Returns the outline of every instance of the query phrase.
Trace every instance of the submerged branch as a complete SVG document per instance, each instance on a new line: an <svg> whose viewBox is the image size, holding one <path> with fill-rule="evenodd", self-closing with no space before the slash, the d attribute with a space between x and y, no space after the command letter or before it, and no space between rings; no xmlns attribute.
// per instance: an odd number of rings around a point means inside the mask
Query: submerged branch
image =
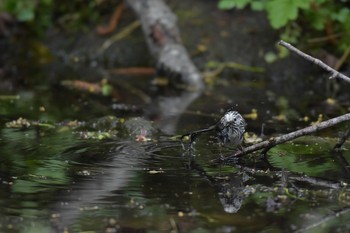
<svg viewBox="0 0 350 233"><path fill-rule="evenodd" d="M348 188L349 186L348 184L342 181L325 180L325 179L315 177L311 177L304 174L300 174L296 173L292 173L287 175L287 180L302 182L321 187L332 189ZM278 171L267 169L269 170L265 170L253 168L237 164L232 164L232 166L236 168L248 173L254 176L267 176L273 178L277 178L282 179L283 175L284 172L279 170Z"/></svg>
<svg viewBox="0 0 350 233"><path fill-rule="evenodd" d="M303 228L298 229L295 233L304 232L308 231L317 227L321 227L319 226L324 225L328 222L333 220L337 218L340 218L341 216L346 214L349 213L350 209L350 207L345 207L345 208L335 211L328 215L320 219L319 221L315 222L314 223Z"/></svg>
<svg viewBox="0 0 350 233"><path fill-rule="evenodd" d="M319 66L332 74L330 78L330 79L335 78L339 78L349 83L350 83L350 78L327 65L320 60L313 57L299 50L290 44L282 40L277 43L300 56L309 61Z"/></svg>
<svg viewBox="0 0 350 233"><path fill-rule="evenodd" d="M302 129L293 132L277 137L273 137L269 139L264 141L245 148L242 149L244 150L238 151L235 154L219 159L225 161L256 151L263 149L267 149L267 150L277 145L285 142L290 141L299 137L311 134L327 128L331 127L335 125L346 121L350 121L350 113L341 116L330 119Z"/></svg>
<svg viewBox="0 0 350 233"><path fill-rule="evenodd" d="M344 135L340 138L339 142L335 145L334 150L339 150L345 142L350 136L350 126L345 134L344 132Z"/></svg>

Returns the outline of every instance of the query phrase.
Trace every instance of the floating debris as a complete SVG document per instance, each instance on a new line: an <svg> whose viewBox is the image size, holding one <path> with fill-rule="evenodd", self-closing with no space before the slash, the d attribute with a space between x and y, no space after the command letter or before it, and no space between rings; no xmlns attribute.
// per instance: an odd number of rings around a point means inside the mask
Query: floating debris
<svg viewBox="0 0 350 233"><path fill-rule="evenodd" d="M21 117L16 120L10 121L12 122L7 122L6 125L7 128L28 128L32 125L31 124L27 119Z"/></svg>

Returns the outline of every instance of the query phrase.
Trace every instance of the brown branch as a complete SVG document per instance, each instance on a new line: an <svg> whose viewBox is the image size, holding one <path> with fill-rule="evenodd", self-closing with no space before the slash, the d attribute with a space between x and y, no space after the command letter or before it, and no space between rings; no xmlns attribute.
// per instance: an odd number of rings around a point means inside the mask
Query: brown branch
<svg viewBox="0 0 350 233"><path fill-rule="evenodd" d="M118 68L110 70L110 73L114 74L123 75L145 75L150 76L155 74L156 72L157 71L153 68L149 67L129 67L127 68Z"/></svg>
<svg viewBox="0 0 350 233"><path fill-rule="evenodd" d="M343 74L337 71L324 63L320 60L313 57L299 50L290 44L282 40L277 43L300 56L309 61L319 66L325 70L331 73L331 75L330 79L335 78L339 78L349 83L350 83L350 78Z"/></svg>
<svg viewBox="0 0 350 233"><path fill-rule="evenodd" d="M250 153L263 149L268 149L272 147L285 142L290 141L299 137L311 134L327 128L331 127L335 125L346 121L350 121L350 113L337 117L333 118L305 128L296 131L277 137L273 137L269 139L264 141L245 148L242 149L244 150L238 151L234 154L220 159L225 161ZM214 160L214 162L216 161L218 160Z"/></svg>
<svg viewBox="0 0 350 233"><path fill-rule="evenodd" d="M96 32L100 35L106 35L114 31L117 27L121 17L122 13L124 9L124 2L121 2L116 8L107 26L99 26L96 28Z"/></svg>

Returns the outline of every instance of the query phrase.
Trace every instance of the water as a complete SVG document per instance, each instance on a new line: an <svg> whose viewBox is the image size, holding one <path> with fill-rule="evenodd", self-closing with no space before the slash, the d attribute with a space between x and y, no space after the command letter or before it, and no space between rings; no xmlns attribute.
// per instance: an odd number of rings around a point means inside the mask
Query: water
<svg viewBox="0 0 350 233"><path fill-rule="evenodd" d="M215 165L209 162L221 154L231 153L229 149L219 148L215 141L208 136L201 137L194 147L193 158L189 157L179 141L166 136L159 137L155 134L152 142L137 142L133 138L107 139L103 140L83 139L73 130L31 129L23 130L5 128L1 130L1 225L1 232L64 232L66 228L71 232L112 232L116 230L124 232L255 232L263 230L269 232L290 232L315 223L329 215L329 210L343 210L349 202L348 191L313 185L307 182L295 182L284 184L280 177L266 172L269 165L260 160L244 159L238 166L224 165ZM269 161L275 169L284 168L297 174L304 172L308 175L322 179L341 180L348 181L348 175L328 152L333 141L311 137L271 150ZM335 228L347 229L348 214L345 209L341 216L328 221L323 233ZM248 168L260 169L265 172L258 173L249 172ZM343 156L350 157L349 153L345 150ZM315 141L319 144L310 149Z"/></svg>
<svg viewBox="0 0 350 233"><path fill-rule="evenodd" d="M235 107L246 119L248 132L269 137L292 131L316 121L321 112L325 119L347 112L349 104L349 94L345 85L331 94L318 74L312 73L308 64L301 66L293 60L285 60L269 65L265 73L250 73L228 69L208 86L204 93L186 92L153 86L149 82L153 77L122 77L109 74L107 68L99 64L71 63L68 58L65 65L58 59L50 64L42 65L28 59L23 66L14 66L14 70L22 75L23 83L13 85L12 90L0 95L14 95L13 99L0 97L0 232L202 232L330 232L349 232L349 189L350 175L348 167L350 143L346 143L343 151L336 153L330 151L340 135L349 126L345 124L271 149L265 158L258 154L246 156L232 164L214 164L210 161L223 155L232 154L232 150L218 147L215 139L207 135L199 138L191 157L174 136L214 124L226 108ZM212 24L214 34L212 41L227 40L213 47L219 47L225 59L250 64L263 63L256 51L274 49L274 41L266 36L264 29L257 31L256 22L252 21L253 33L264 33L252 36L245 27L231 27L248 32L242 33L241 43L231 43L233 33L228 37L222 37L220 32L215 31L220 25ZM63 80L90 80L97 82L106 77L120 96L118 100L64 87L59 83ZM143 142L144 136L124 128L122 123L134 117L142 117L147 120L135 126L154 127L149 141ZM129 51L122 60L124 67L150 59L139 55L147 50L142 43L143 49ZM8 128L5 124L20 117L46 124L27 128ZM339 96L343 99L334 105L327 104L327 98ZM213 59L204 55L194 58L198 61ZM254 108L258 113L257 119L249 117ZM66 38L54 38L57 44L64 42ZM202 33L202 27L190 27L191 31L199 29ZM137 38L133 43L141 40L142 36L140 31ZM212 47L207 53L217 53Z"/></svg>

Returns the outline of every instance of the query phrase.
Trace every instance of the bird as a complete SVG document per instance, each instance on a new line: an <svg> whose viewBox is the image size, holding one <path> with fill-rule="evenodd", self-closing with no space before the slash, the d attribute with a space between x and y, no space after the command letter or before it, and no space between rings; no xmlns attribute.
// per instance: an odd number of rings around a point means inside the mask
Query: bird
<svg viewBox="0 0 350 233"><path fill-rule="evenodd" d="M191 137L190 138L190 145L192 148L192 144L196 139L197 137L204 133L215 131L219 142L222 145L229 145L234 147L241 146L243 139L245 131L246 123L244 119L241 114L231 108L229 108L222 117L216 124L204 129L201 129L182 135L181 139L187 136Z"/></svg>

